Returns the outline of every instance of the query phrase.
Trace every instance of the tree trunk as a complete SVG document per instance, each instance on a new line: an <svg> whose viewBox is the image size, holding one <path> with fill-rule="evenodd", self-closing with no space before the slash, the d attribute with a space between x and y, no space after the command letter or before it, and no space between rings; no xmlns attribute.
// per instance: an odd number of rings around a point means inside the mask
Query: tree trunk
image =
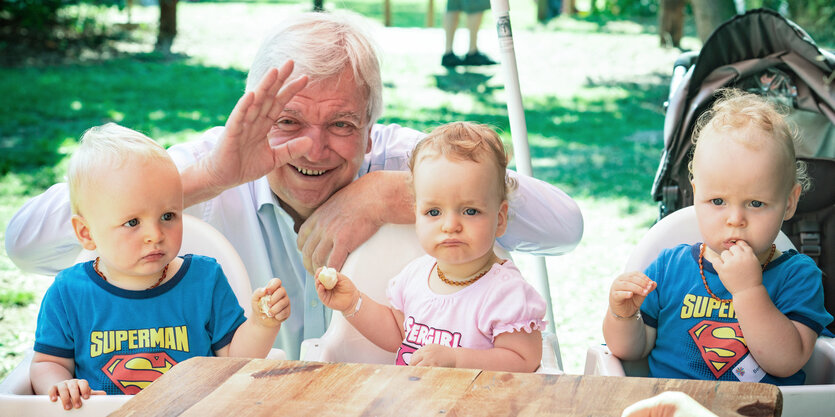
<svg viewBox="0 0 835 417"><path fill-rule="evenodd" d="M177 32L177 19L176 14L177 0L159 0L160 12L159 31L156 45L155 47L156 51L168 54L171 52L171 47Z"/></svg>
<svg viewBox="0 0 835 417"><path fill-rule="evenodd" d="M721 24L736 15L736 8L734 0L691 0L693 12L699 38L704 42L714 30Z"/></svg>
<svg viewBox="0 0 835 417"><path fill-rule="evenodd" d="M660 45L663 47L674 47L679 48L683 30L684 20L684 12L686 0L661 0L659 4L659 29Z"/></svg>

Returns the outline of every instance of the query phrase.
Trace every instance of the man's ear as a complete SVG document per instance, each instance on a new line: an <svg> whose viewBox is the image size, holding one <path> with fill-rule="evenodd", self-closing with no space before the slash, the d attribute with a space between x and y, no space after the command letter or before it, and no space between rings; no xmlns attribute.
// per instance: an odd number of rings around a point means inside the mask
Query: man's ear
<svg viewBox="0 0 835 417"><path fill-rule="evenodd" d="M785 214L783 220L788 220L793 217L796 211L802 189L800 184L794 184L794 185L789 195Z"/></svg>
<svg viewBox="0 0 835 417"><path fill-rule="evenodd" d="M76 214L71 217L71 222L76 236L79 241L84 249L92 251L96 249L96 245L91 235L89 227L86 222L86 220L81 216Z"/></svg>
<svg viewBox="0 0 835 417"><path fill-rule="evenodd" d="M367 145L366 147L365 154L371 152L372 148L372 131L373 127L373 123L369 126L368 130L367 139Z"/></svg>
<svg viewBox="0 0 835 417"><path fill-rule="evenodd" d="M498 213L498 220L496 234L496 238L501 237L505 232L507 228L508 216L508 201L504 200L501 204Z"/></svg>

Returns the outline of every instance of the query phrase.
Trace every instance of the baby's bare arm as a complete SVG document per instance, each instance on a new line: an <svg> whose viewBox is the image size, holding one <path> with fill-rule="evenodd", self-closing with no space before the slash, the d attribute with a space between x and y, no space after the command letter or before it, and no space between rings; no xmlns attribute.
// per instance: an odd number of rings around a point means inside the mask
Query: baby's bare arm
<svg viewBox="0 0 835 417"><path fill-rule="evenodd" d="M812 353L817 335L813 330L804 325L789 319L775 306L762 282L762 269L753 249L744 241L738 241L737 244L719 254L705 249L705 258L712 263L724 285L732 295L734 307L747 347L758 364L769 374L779 377L788 377L797 372L808 360ZM781 343L773 343L777 339Z"/></svg>
<svg viewBox="0 0 835 417"><path fill-rule="evenodd" d="M316 275L316 291L323 304L337 312L341 312L350 324L374 344L387 351L394 352L399 348L404 336L402 325L404 317L402 313L389 306L378 303L368 296L361 293L346 275L336 272L336 283L328 282L330 279L324 279L329 285L333 284L330 290L326 288L321 277L323 267L318 269Z"/></svg>
<svg viewBox="0 0 835 417"><path fill-rule="evenodd" d="M30 378L35 394L49 396L50 400L54 402L60 399L64 409L80 408L83 400L89 399L90 395L101 395L105 392L91 390L87 381L82 379L74 379L74 360L70 358L64 358L35 352L30 367Z"/></svg>
<svg viewBox="0 0 835 417"><path fill-rule="evenodd" d="M225 356L259 358L264 358L269 354L281 325L290 315L290 302L285 289L282 287L280 279L274 277L264 288L260 288L254 291L251 299L252 311L250 316L235 332L229 345L215 351L216 356Z"/></svg>
<svg viewBox="0 0 835 417"><path fill-rule="evenodd" d="M809 359L813 351L817 335L813 330L806 326L790 319L777 309L763 286L758 286L734 294L733 302L739 324L749 350L756 361L767 373L779 377L787 377L792 375L802 368Z"/></svg>
<svg viewBox="0 0 835 417"><path fill-rule="evenodd" d="M607 345L614 355L620 358L630 360L638 359L646 356L654 345L655 337L655 329L645 326L639 315L640 307L647 295L656 288L656 283L644 274L639 272L629 272L618 276L614 281L610 290L609 299L609 307L603 322L603 334Z"/></svg>

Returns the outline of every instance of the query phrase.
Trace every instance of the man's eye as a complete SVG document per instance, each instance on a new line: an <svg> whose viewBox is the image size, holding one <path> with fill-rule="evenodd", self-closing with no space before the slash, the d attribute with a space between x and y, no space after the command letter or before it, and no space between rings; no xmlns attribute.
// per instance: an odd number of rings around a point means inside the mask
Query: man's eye
<svg viewBox="0 0 835 417"><path fill-rule="evenodd" d="M280 130L285 131L293 131L297 130L300 126L298 122L292 119L286 118L279 118L273 125Z"/></svg>
<svg viewBox="0 0 835 417"><path fill-rule="evenodd" d="M132 227L136 227L139 223L138 219L132 219L123 224L123 226Z"/></svg>
<svg viewBox="0 0 835 417"><path fill-rule="evenodd" d="M751 206L755 208L758 208L763 206L764 204L760 201L755 200L751 202Z"/></svg>
<svg viewBox="0 0 835 417"><path fill-rule="evenodd" d="M330 132L336 135L341 136L347 136L352 134L356 131L356 127L351 123L343 121L338 121L332 123L329 128Z"/></svg>
<svg viewBox="0 0 835 417"><path fill-rule="evenodd" d="M463 212L467 215L472 216L478 214L479 211L477 209L473 208L468 208Z"/></svg>
<svg viewBox="0 0 835 417"><path fill-rule="evenodd" d="M431 209L427 211L427 215L434 217L440 215L440 211L437 209Z"/></svg>
<svg viewBox="0 0 835 417"><path fill-rule="evenodd" d="M711 200L711 203L718 206L718 205L722 205L724 203L723 199L719 198L715 198Z"/></svg>

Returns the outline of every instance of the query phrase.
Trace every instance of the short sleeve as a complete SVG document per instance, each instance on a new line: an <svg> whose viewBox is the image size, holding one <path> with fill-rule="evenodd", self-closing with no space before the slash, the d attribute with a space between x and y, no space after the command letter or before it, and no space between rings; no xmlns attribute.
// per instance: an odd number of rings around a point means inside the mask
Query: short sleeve
<svg viewBox="0 0 835 417"><path fill-rule="evenodd" d="M403 268L396 276L389 280L386 292L387 297L392 307L402 312L405 308L406 299L405 298L406 290L411 284L411 279L420 274L431 259L427 254L412 261Z"/></svg>
<svg viewBox="0 0 835 417"><path fill-rule="evenodd" d="M246 321L243 308L239 304L219 264L211 258L203 258L211 260L210 272L214 277L214 289L212 295L213 299L212 306L212 317L209 322L207 331L209 332L211 339L211 350L216 351L230 343L235 332L240 325Z"/></svg>
<svg viewBox="0 0 835 417"><path fill-rule="evenodd" d="M546 323L545 319L546 303L542 296L529 284L523 279L515 267L511 269L504 265L499 271L499 276L495 277L495 282L480 308L477 321L479 329L484 335L491 335L491 343L495 343L495 337L501 334L523 330L528 333L546 330Z"/></svg>
<svg viewBox="0 0 835 417"><path fill-rule="evenodd" d="M61 274L59 274L54 282L47 291L42 301L38 316L35 337L34 351L54 356L66 358L74 358L74 335L69 319L73 313L69 312L65 303Z"/></svg>
<svg viewBox="0 0 835 417"><path fill-rule="evenodd" d="M801 254L795 254L796 260L786 267L784 271L774 271L786 276L782 286L772 295L775 306L792 321L796 321L807 326L819 334L832 320L832 316L825 310L821 271L808 256Z"/></svg>
<svg viewBox="0 0 835 417"><path fill-rule="evenodd" d="M661 308L661 293L668 288L663 283L667 268L670 262L675 249L683 250L678 247L674 249L664 249L654 261L644 270L644 274L651 279L656 282L657 286L655 290L649 293L644 300L640 308L644 323L649 326L654 328L658 328L658 321Z"/></svg>

